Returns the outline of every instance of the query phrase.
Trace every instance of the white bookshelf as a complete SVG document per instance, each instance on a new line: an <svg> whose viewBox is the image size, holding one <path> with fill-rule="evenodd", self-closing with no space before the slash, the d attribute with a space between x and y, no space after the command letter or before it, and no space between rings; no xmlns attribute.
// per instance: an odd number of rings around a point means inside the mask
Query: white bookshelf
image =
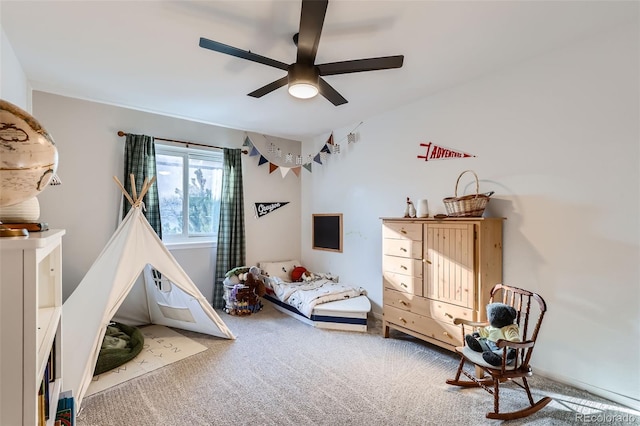
<svg viewBox="0 0 640 426"><path fill-rule="evenodd" d="M50 354L53 353L55 375L49 385L49 418L46 424L53 425L59 396L62 389L61 334L62 288L61 278L62 250L61 243L65 230L52 230L43 232L31 232L28 237L0 237L0 425L38 425L41 406L38 395Z"/></svg>

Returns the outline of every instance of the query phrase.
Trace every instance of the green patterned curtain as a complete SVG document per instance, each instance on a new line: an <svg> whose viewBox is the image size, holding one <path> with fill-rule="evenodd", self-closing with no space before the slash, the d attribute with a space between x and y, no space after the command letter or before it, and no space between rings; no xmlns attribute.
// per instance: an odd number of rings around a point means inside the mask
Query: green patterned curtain
<svg viewBox="0 0 640 426"><path fill-rule="evenodd" d="M149 180L156 176L156 161L154 137L143 135L127 134L125 144L124 167L124 179L122 183L127 192L132 196L130 174L134 174L135 179L136 194L140 194L145 178ZM157 183L154 183L145 195L143 199L145 208L143 212L148 221L160 238L162 238L159 202ZM123 204L123 218L128 213L131 207L129 202L126 199Z"/></svg>
<svg viewBox="0 0 640 426"><path fill-rule="evenodd" d="M224 158L221 201L215 273L215 280L213 288L213 308L224 308L225 304L223 297L223 287L222 282L227 271L235 267L244 265L246 253L244 221L243 194L243 185L241 161L241 149L235 149L223 148Z"/></svg>

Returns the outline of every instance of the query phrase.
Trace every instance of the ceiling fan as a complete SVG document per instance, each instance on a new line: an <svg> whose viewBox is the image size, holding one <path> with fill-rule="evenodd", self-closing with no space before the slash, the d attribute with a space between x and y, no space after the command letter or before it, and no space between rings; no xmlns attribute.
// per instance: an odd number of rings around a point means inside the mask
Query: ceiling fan
<svg viewBox="0 0 640 426"><path fill-rule="evenodd" d="M302 5L299 32L292 37L297 47L297 58L295 63L288 64L247 51L204 38L200 38L199 46L211 50L281 69L287 71L287 75L248 94L248 96L259 98L283 86L288 84L288 91L292 96L305 99L313 97L319 93L336 106L349 102L321 77L323 76L397 68L402 67L404 56L400 55L344 61L320 64L315 64L319 42L329 0L302 0Z"/></svg>

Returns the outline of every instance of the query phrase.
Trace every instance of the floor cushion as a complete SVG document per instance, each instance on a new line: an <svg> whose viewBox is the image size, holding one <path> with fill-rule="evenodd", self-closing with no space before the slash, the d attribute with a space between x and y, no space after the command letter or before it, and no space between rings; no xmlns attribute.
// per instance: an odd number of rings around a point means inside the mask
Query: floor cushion
<svg viewBox="0 0 640 426"><path fill-rule="evenodd" d="M129 361L134 358L142 351L144 343L144 337L142 333L138 328L115 322L109 325L106 332L94 371L94 375L98 375L113 369Z"/></svg>

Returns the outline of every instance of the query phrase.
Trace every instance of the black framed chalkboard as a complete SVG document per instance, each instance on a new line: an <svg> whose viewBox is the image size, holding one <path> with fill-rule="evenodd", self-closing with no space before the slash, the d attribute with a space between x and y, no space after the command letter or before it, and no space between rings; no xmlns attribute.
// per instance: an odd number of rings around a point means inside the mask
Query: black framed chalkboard
<svg viewBox="0 0 640 426"><path fill-rule="evenodd" d="M338 213L334 214L312 214L312 249L323 250L342 252L342 214Z"/></svg>

